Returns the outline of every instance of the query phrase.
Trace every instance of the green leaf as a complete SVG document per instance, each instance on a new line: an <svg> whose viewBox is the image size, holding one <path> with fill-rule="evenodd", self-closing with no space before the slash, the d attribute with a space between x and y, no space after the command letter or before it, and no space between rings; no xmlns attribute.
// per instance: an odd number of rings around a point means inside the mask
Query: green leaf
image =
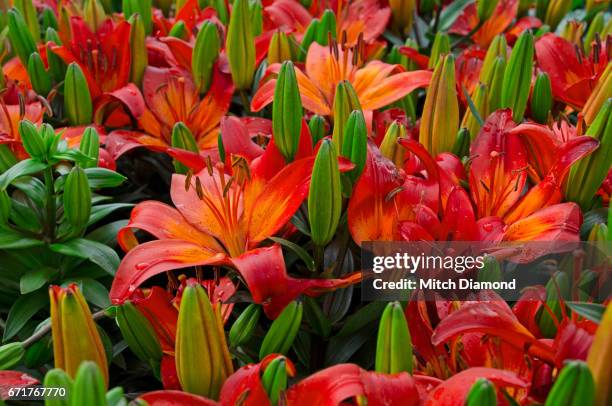
<svg viewBox="0 0 612 406"><path fill-rule="evenodd" d="M119 186L128 178L114 171L108 169L95 167L97 168L89 168L85 169L89 182L90 188L94 189L107 188L111 188Z"/></svg>
<svg viewBox="0 0 612 406"><path fill-rule="evenodd" d="M449 29L467 6L474 2L476 0L458 0L452 2L446 7L441 11L439 22L438 31L445 31Z"/></svg>
<svg viewBox="0 0 612 406"><path fill-rule="evenodd" d="M20 290L21 294L26 294L35 291L43 286L52 279L57 270L49 267L44 267L42 268L33 270L26 273L21 277L20 282Z"/></svg>
<svg viewBox="0 0 612 406"><path fill-rule="evenodd" d="M292 242L282 238L278 237L268 237L273 241L278 243L284 247L292 251L301 258L307 267L309 271L314 272L315 268L315 261L305 249L298 245Z"/></svg>
<svg viewBox="0 0 612 406"><path fill-rule="evenodd" d="M22 176L30 175L41 171L45 169L47 165L41 162L31 159L27 159L17 163L6 171L0 176L0 190L4 190L16 179Z"/></svg>
<svg viewBox="0 0 612 406"><path fill-rule="evenodd" d="M20 190L32 200L37 206L41 208L45 206L46 193L46 189L44 183L37 178L33 177L22 177L12 182L13 186Z"/></svg>
<svg viewBox="0 0 612 406"><path fill-rule="evenodd" d="M88 222L88 226L92 225L101 220L105 217L109 215L116 210L127 208L131 208L135 205L131 204L121 203L116 203L114 204L108 204L96 206L92 207L91 214Z"/></svg>
<svg viewBox="0 0 612 406"><path fill-rule="evenodd" d="M120 261L119 257L113 249L101 243L83 238L77 238L64 243L52 244L50 246L51 250L66 255L86 259L94 263L111 275L114 275L119 265Z"/></svg>
<svg viewBox="0 0 612 406"><path fill-rule="evenodd" d="M344 337L349 336L373 322L372 331L376 330L376 323L379 319L386 305L386 302L371 302L363 307L358 311L347 318L346 322L342 328L335 337Z"/></svg>
<svg viewBox="0 0 612 406"><path fill-rule="evenodd" d="M3 338L3 342L5 342L18 334L28 321L41 309L49 305L49 299L46 290L40 290L29 294L21 296L15 301L9 312L6 322Z"/></svg>
<svg viewBox="0 0 612 406"><path fill-rule="evenodd" d="M568 307L574 312L587 319L592 321L599 324L601 320L606 309L605 305L594 303L572 302L565 302Z"/></svg>
<svg viewBox="0 0 612 406"><path fill-rule="evenodd" d="M93 231L86 236L87 239L95 241L110 246L115 246L117 241L116 242L116 237L120 229L124 227L128 224L128 220L120 220L105 225L98 228Z"/></svg>
<svg viewBox="0 0 612 406"><path fill-rule="evenodd" d="M14 231L5 229L0 232L0 249L9 249L28 248L43 245L43 242L37 239L27 238L20 234Z"/></svg>

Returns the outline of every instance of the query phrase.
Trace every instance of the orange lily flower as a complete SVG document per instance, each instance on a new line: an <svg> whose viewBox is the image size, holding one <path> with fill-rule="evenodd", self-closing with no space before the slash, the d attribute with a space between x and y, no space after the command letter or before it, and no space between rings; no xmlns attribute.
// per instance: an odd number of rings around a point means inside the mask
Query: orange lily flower
<svg viewBox="0 0 612 406"><path fill-rule="evenodd" d="M485 49L497 35L505 31L517 15L519 0L500 0L492 15L473 33L471 37L473 41ZM472 3L465 8L463 12L455 22L450 31L452 34L467 35L478 27L479 21L476 5Z"/></svg>
<svg viewBox="0 0 612 406"><path fill-rule="evenodd" d="M171 189L171 197L176 208L157 202L143 202L134 209L129 223L118 235L119 244L128 252L117 271L110 292L111 299L116 303L127 299L138 286L147 279L164 271L193 266L223 264L235 267L244 279L255 301L263 304L267 313L274 317L292 300L301 293L313 295L323 291L345 286L358 280L360 275L350 275L342 279L296 279L287 275L281 250L278 245L265 248L257 248L264 240L278 232L289 221L308 193L314 157L301 158L286 166L270 153L257 159L258 165L236 165L231 176L222 162L213 167L209 166L195 176L173 175ZM132 230L141 228L159 239L138 245Z"/></svg>
<svg viewBox="0 0 612 406"><path fill-rule="evenodd" d="M335 90L338 83L345 80L351 83L356 92L363 110L375 110L386 106L398 100L417 88L428 86L432 74L428 71L418 71L404 72L400 66L388 64L378 61L372 61L364 66L359 53L360 45L353 48L344 45L332 44L327 48L313 42L308 51L305 67L305 73L296 68L296 74L304 108L318 114L331 116ZM258 90L252 99L251 106L251 111L259 111L273 101L276 79L271 77L279 72L281 64L272 64L266 72L267 81Z"/></svg>
<svg viewBox="0 0 612 406"><path fill-rule="evenodd" d="M26 119L38 125L42 123L44 109L40 102L34 102L26 104L24 112L19 104L7 104L4 97L0 97L0 144L6 144L20 160L27 158L27 154L21 145L21 139L18 130L19 123L22 119Z"/></svg>

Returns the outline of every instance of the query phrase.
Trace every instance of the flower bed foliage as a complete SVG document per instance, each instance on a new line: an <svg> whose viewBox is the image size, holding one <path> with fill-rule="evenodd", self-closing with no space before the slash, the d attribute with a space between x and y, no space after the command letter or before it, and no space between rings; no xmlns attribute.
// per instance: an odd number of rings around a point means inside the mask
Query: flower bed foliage
<svg viewBox="0 0 612 406"><path fill-rule="evenodd" d="M517 302L504 302L491 290L470 301L420 300L418 290L409 302L361 302L361 246L364 241L609 242L612 238L609 202L612 191L612 23L608 0L229 0L8 0L0 2L0 277L1 344L0 349L0 397L23 400L27 393L48 405L304 405L494 405L498 404L605 405L612 401L612 306L571 293L607 271L596 268L579 280L558 264L551 264L549 284L524 291ZM66 389L61 397L19 390L37 386Z"/></svg>

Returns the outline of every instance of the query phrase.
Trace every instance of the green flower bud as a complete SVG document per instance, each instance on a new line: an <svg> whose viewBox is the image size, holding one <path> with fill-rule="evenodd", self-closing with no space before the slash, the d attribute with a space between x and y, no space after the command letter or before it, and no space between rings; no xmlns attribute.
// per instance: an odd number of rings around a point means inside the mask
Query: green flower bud
<svg viewBox="0 0 612 406"><path fill-rule="evenodd" d="M57 30L58 28L58 24L54 11L49 7L45 6L43 9L42 14L42 22L43 32L45 32L50 28Z"/></svg>
<svg viewBox="0 0 612 406"><path fill-rule="evenodd" d="M592 374L587 364L582 361L572 360L565 365L558 376L545 402L545 406L555 406L559 405L568 406L593 405L595 400L595 385Z"/></svg>
<svg viewBox="0 0 612 406"><path fill-rule="evenodd" d="M233 6L226 37L226 52L234 85L237 90L246 90L251 86L255 69L255 43L251 20L249 16L249 11L248 0L235 0Z"/></svg>
<svg viewBox="0 0 612 406"><path fill-rule="evenodd" d="M505 108L511 108L513 112L513 118L516 123L522 121L527 104L530 91L533 67L534 47L534 40L531 31L525 31L520 36L513 48L511 56L505 71L501 93L501 105Z"/></svg>
<svg viewBox="0 0 612 406"><path fill-rule="evenodd" d="M288 163L293 160L298 148L301 129L303 112L300 94L294 67L292 61L286 61L282 65L276 82L272 115L272 121L273 135L275 144Z"/></svg>
<svg viewBox="0 0 612 406"><path fill-rule="evenodd" d="M392 161L396 166L400 167L403 165L404 157L404 148L400 147L398 140L406 137L406 130L404 125L395 121L389 125L379 148L382 155Z"/></svg>
<svg viewBox="0 0 612 406"><path fill-rule="evenodd" d="M485 83L490 86L490 78L493 73L494 69L494 64L499 57L505 62L507 58L507 44L506 39L504 34L500 34L494 38L487 50L482 66L479 79L481 82Z"/></svg>
<svg viewBox="0 0 612 406"><path fill-rule="evenodd" d="M45 144L41 135L34 124L27 120L22 120L19 124L19 132L23 146L27 153L33 158L42 161L46 158L46 151Z"/></svg>
<svg viewBox="0 0 612 406"><path fill-rule="evenodd" d="M214 309L204 288L194 279L188 281L183 293L180 305L177 328L175 350L177 374L182 388L185 391L214 399L218 398L219 392L224 381L233 371L231 361L224 334L220 311L220 307Z"/></svg>
<svg viewBox="0 0 612 406"><path fill-rule="evenodd" d="M303 312L303 304L293 301L286 307L278 317L274 320L265 336L260 348L259 356L260 360L271 353L287 354L293 343L298 332L301 323Z"/></svg>
<svg viewBox="0 0 612 406"><path fill-rule="evenodd" d="M129 301L117 307L116 320L122 335L129 347L141 361L157 363L162 359L162 352L161 347L154 330L148 319Z"/></svg>
<svg viewBox="0 0 612 406"><path fill-rule="evenodd" d="M182 122L178 122L174 125L172 133L171 142L173 147L181 149L192 152L199 153L199 148L197 142L188 127ZM189 168L178 161L174 159L174 165L176 173L184 174L188 172Z"/></svg>
<svg viewBox="0 0 612 406"><path fill-rule="evenodd" d="M548 4L544 18L543 22L548 25L555 29L557 26L569 11L572 5L572 0L550 0L545 2L549 3Z"/></svg>
<svg viewBox="0 0 612 406"><path fill-rule="evenodd" d="M316 41L316 36L319 29L320 22L317 18L313 18L307 28L302 38L302 42L299 51L298 60L302 62L305 60L308 50L311 44Z"/></svg>
<svg viewBox="0 0 612 406"><path fill-rule="evenodd" d="M27 66L30 55L37 51L35 41L21 13L17 9L13 8L8 11L8 36L15 54L19 57L23 65Z"/></svg>
<svg viewBox="0 0 612 406"><path fill-rule="evenodd" d="M599 140L600 144L598 148L588 156L584 157L572 166L565 189L565 195L568 200L578 203L585 211L591 208L594 202L594 197L602 183L605 179L609 170L612 165L612 98L609 98L604 104L585 134Z"/></svg>
<svg viewBox="0 0 612 406"><path fill-rule="evenodd" d="M86 228L91 212L91 193L88 182L87 176L83 169L79 167L73 167L71 171L68 175L64 187L63 201L64 209L64 214L68 223L77 234Z"/></svg>
<svg viewBox="0 0 612 406"><path fill-rule="evenodd" d="M43 386L46 388L65 388L67 396L65 398L59 397L50 397L45 400L45 406L70 406L70 399L74 383L65 371L59 368L55 368L48 371L44 377Z"/></svg>
<svg viewBox="0 0 612 406"><path fill-rule="evenodd" d="M146 46L146 38L144 21L140 14L133 14L129 20L131 25L130 36L131 66L130 64L130 80L139 86L142 84L145 70L148 64L148 58Z"/></svg>
<svg viewBox="0 0 612 406"><path fill-rule="evenodd" d="M82 137L80 145L80 151L91 158L92 158L92 161L82 166L85 168L92 167L96 167L98 162L99 156L100 143L99 136L95 128L91 127L85 129Z"/></svg>
<svg viewBox="0 0 612 406"><path fill-rule="evenodd" d="M48 43L51 42L57 45L61 45L62 43L57 32L51 27L46 30L45 36L45 40L47 43L46 48L47 62L49 67L48 71L52 78L54 83L62 82L65 78L67 67L64 61L57 55L51 50L51 44Z"/></svg>
<svg viewBox="0 0 612 406"><path fill-rule="evenodd" d="M330 33L332 39L336 39L336 34L337 30L336 25L336 16L334 12L327 8L324 12L318 25L315 37L315 41L321 45L328 45Z"/></svg>
<svg viewBox="0 0 612 406"><path fill-rule="evenodd" d="M504 82L504 77L506 69L506 63L505 58L499 57L494 60L490 74L487 79L483 82L487 87L488 90L487 95L487 112L493 112L501 108L502 87Z"/></svg>
<svg viewBox="0 0 612 406"><path fill-rule="evenodd" d="M542 124L546 124L548 121L548 117L552 107L553 103L551 83L548 74L544 72L540 72L537 77L534 86L531 99L531 110L534 120Z"/></svg>
<svg viewBox="0 0 612 406"><path fill-rule="evenodd" d="M192 57L192 71L195 84L201 94L207 93L211 83L213 72L213 68L219 54L221 45L217 25L207 20L202 26L197 35Z"/></svg>
<svg viewBox="0 0 612 406"><path fill-rule="evenodd" d="M402 372L412 373L412 344L407 322L402 307L399 302L392 302L387 305L381 317L379 326L376 350L375 367L375 371L380 373L391 374Z"/></svg>
<svg viewBox="0 0 612 406"><path fill-rule="evenodd" d="M142 19L143 24L146 35L151 35L152 31L152 0L123 0L123 4L122 7L125 19L128 19L135 14L139 14Z"/></svg>
<svg viewBox="0 0 612 406"><path fill-rule="evenodd" d="M361 110L361 106L356 92L349 81L340 81L337 85L333 103L333 111L334 125L332 138L339 153L342 151L346 121L353 110Z"/></svg>
<svg viewBox="0 0 612 406"><path fill-rule="evenodd" d="M79 65L75 63L72 63L67 67L64 85L64 105L66 117L73 126L90 124L92 120L92 102L86 79Z"/></svg>
<svg viewBox="0 0 612 406"><path fill-rule="evenodd" d="M467 396L465 404L467 406L497 406L497 396L495 388L493 384L488 380L484 378L480 378L473 384Z"/></svg>
<svg viewBox="0 0 612 406"><path fill-rule="evenodd" d="M177 38L185 40L187 39L189 33L187 27L183 21L179 20L173 25L168 34L168 36Z"/></svg>
<svg viewBox="0 0 612 406"><path fill-rule="evenodd" d="M0 346L0 370L7 370L18 364L25 355L25 350L21 342L13 342ZM6 192L0 192L0 199L2 199L1 194Z"/></svg>
<svg viewBox="0 0 612 406"><path fill-rule="evenodd" d="M287 386L287 369L285 357L279 356L273 360L267 365L261 378L261 382L268 396L271 405L277 405L280 398L280 393L286 390Z"/></svg>
<svg viewBox="0 0 612 406"><path fill-rule="evenodd" d="M454 144L452 150L453 154L460 158L465 157L469 155L469 150L471 142L471 135L469 130L465 128L461 128L458 133Z"/></svg>
<svg viewBox="0 0 612 406"><path fill-rule="evenodd" d="M417 2L414 0L390 0L389 5L391 9L392 17L392 26L395 31L405 35L409 34L412 28L414 15L417 7Z"/></svg>
<svg viewBox="0 0 612 406"><path fill-rule="evenodd" d="M51 78L49 74L46 70L44 66L43 62L39 54L36 52L30 56L27 67L28 75L32 84L32 88L39 94L42 96L46 96L52 88L52 82Z"/></svg>
<svg viewBox="0 0 612 406"><path fill-rule="evenodd" d="M293 37L281 31L276 31L273 35L269 45L267 58L268 60L268 64L279 63L295 59L295 54L296 52Z"/></svg>
<svg viewBox="0 0 612 406"><path fill-rule="evenodd" d="M598 12L595 16L589 25L587 32L584 38L584 50L587 55L591 53L592 44L595 39L596 35L604 30L605 20L605 16L604 12Z"/></svg>
<svg viewBox="0 0 612 406"><path fill-rule="evenodd" d="M106 405L106 386L103 374L98 365L92 361L83 361L78 368L70 397L71 404L76 405L84 405L101 406Z"/></svg>
<svg viewBox="0 0 612 406"><path fill-rule="evenodd" d="M250 0L249 3L249 13L251 21L251 26L253 31L253 35L257 37L263 32L263 7L260 0ZM223 4L223 0L216 0L219 1Z"/></svg>
<svg viewBox="0 0 612 406"><path fill-rule="evenodd" d="M502 274L500 265L496 258L492 256L485 257L484 267L478 271L477 277L479 282L498 282L502 280Z"/></svg>
<svg viewBox="0 0 612 406"><path fill-rule="evenodd" d="M459 127L459 107L456 88L454 55L450 54L442 58L438 63L434 71L430 86L427 91L423 112L420 125L420 141L433 156L452 149Z"/></svg>
<svg viewBox="0 0 612 406"><path fill-rule="evenodd" d="M14 7L19 10L19 11L23 17L25 22L32 37L35 42L38 42L40 38L40 27L38 21L38 15L32 0L14 0Z"/></svg>
<svg viewBox="0 0 612 406"><path fill-rule="evenodd" d="M430 69L434 69L439 61L440 57L449 53L450 53L450 42L448 34L442 32L438 32L435 36L431 51L428 67Z"/></svg>
<svg viewBox="0 0 612 406"><path fill-rule="evenodd" d="M477 13L479 21L483 22L490 18L497 6L499 0L476 0Z"/></svg>
<svg viewBox="0 0 612 406"><path fill-rule="evenodd" d="M98 29L101 24L105 21L107 17L103 7L99 0L90 0L84 3L84 19L90 29L94 32Z"/></svg>
<svg viewBox="0 0 612 406"><path fill-rule="evenodd" d="M481 120L485 121L488 116L488 90L485 84L479 83L476 87L471 97L472 98L473 106L477 112ZM471 106L468 105L460 127L467 129L472 136L476 137L480 131L481 125L478 118L475 116Z"/></svg>
<svg viewBox="0 0 612 406"><path fill-rule="evenodd" d="M326 136L325 120L323 116L317 115L313 115L309 122L309 129L311 134L313 145L316 145L320 140Z"/></svg>
<svg viewBox="0 0 612 406"><path fill-rule="evenodd" d="M360 176L365 166L367 155L367 144L368 140L366 123L363 114L360 110L354 110L350 114L345 126L342 148L342 156L343 156L351 160L355 165L354 169L347 173L353 182Z"/></svg>
<svg viewBox="0 0 612 406"><path fill-rule="evenodd" d="M342 207L342 193L337 155L332 141L328 139L322 141L321 145L318 151L313 168L312 177L308 198L308 210L311 232L311 236L314 243L319 246L325 246L334 236L340 219Z"/></svg>
<svg viewBox="0 0 612 406"><path fill-rule="evenodd" d="M568 277L564 272L556 272L546 284L546 305L552 312L557 321L561 319L563 313L562 308L562 300L567 300L570 289ZM549 311L543 309L539 311L538 324L543 336L547 338L555 338L557 331L557 327L553 318Z"/></svg>
<svg viewBox="0 0 612 406"><path fill-rule="evenodd" d="M239 316L231 327L229 334L229 342L231 347L234 348L247 343L253 335L261 314L261 307L256 304L250 304Z"/></svg>

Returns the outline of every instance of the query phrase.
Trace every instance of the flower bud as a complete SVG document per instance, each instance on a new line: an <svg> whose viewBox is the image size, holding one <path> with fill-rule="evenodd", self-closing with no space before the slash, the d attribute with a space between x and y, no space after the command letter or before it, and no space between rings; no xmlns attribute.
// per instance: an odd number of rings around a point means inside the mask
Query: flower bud
<svg viewBox="0 0 612 406"><path fill-rule="evenodd" d="M501 104L503 108L511 108L513 112L513 118L516 123L522 121L526 107L530 91L533 66L534 48L533 34L529 31L525 31L520 36L513 48L507 67L506 66L501 93Z"/></svg>
<svg viewBox="0 0 612 406"><path fill-rule="evenodd" d="M66 117L72 125L86 125L91 123L93 106L86 79L79 65L75 63L71 63L68 67L66 71L64 86L64 105Z"/></svg>
<svg viewBox="0 0 612 406"><path fill-rule="evenodd" d="M540 72L537 77L533 89L531 100L531 110L533 117L538 123L545 124L547 123L549 114L551 110L553 102L552 95L552 90L550 80L548 74L544 72Z"/></svg>
<svg viewBox="0 0 612 406"><path fill-rule="evenodd" d="M500 58L505 62L507 58L507 42L504 34L500 34L494 38L486 52L481 69L479 78L480 82L487 84L490 89L490 79L494 70L494 65L497 59Z"/></svg>
<svg viewBox="0 0 612 406"><path fill-rule="evenodd" d="M106 405L106 389L107 383L99 365L91 361L83 361L80 365L77 371L70 396L71 405Z"/></svg>
<svg viewBox="0 0 612 406"><path fill-rule="evenodd" d="M199 148L197 142L188 127L182 122L177 122L174 126L172 132L171 141L172 147L177 148L196 153L199 153ZM175 159L174 161L175 173L186 174L189 170L189 168Z"/></svg>
<svg viewBox="0 0 612 406"><path fill-rule="evenodd" d="M218 398L220 389L224 381L233 371L229 352L226 342L221 319L220 306L214 309L204 288L195 279L189 279L182 295L179 311L175 346L176 368L181 387L185 391L214 399Z"/></svg>
<svg viewBox="0 0 612 406"><path fill-rule="evenodd" d="M487 79L483 82L487 87L487 112L493 112L501 108L502 92L502 88L504 81L504 77L506 69L506 62L504 58L499 57L494 60L490 74Z"/></svg>
<svg viewBox="0 0 612 406"><path fill-rule="evenodd" d="M356 92L349 81L340 81L337 85L333 103L333 113L334 125L332 138L339 153L342 150L346 121L353 110L361 110L361 106Z"/></svg>
<svg viewBox="0 0 612 406"><path fill-rule="evenodd" d="M589 367L584 361L572 360L565 364L552 387L545 402L545 406L562 405L567 406L594 405L595 384Z"/></svg>
<svg viewBox="0 0 612 406"><path fill-rule="evenodd" d="M543 22L548 25L554 30L568 12L569 12L572 5L572 0L551 0L547 1L548 5L546 11Z"/></svg>
<svg viewBox="0 0 612 406"><path fill-rule="evenodd" d="M456 90L455 69L454 56L450 54L442 58L438 63L434 71L430 86L427 91L423 112L420 125L420 141L433 156L452 149L459 126L459 108Z"/></svg>
<svg viewBox="0 0 612 406"><path fill-rule="evenodd" d="M49 287L52 336L55 367L63 369L69 376L73 377L77 374L77 370L83 361L92 361L96 363L102 372L104 382L108 382L108 374L106 354L98 331L86 302L76 284L71 284L67 287L53 286Z"/></svg>
<svg viewBox="0 0 612 406"><path fill-rule="evenodd" d="M313 18L307 28L302 38L301 46L299 48L298 61L302 62L305 60L308 50L311 44L316 41L316 37L318 29L320 23L319 19Z"/></svg>
<svg viewBox="0 0 612 406"><path fill-rule="evenodd" d="M13 342L0 346L0 370L7 370L19 363L25 354L25 350L21 342Z"/></svg>
<svg viewBox="0 0 612 406"><path fill-rule="evenodd" d="M38 15L36 9L32 0L14 0L14 7L19 10L25 22L34 42L38 42L40 38L40 28L38 20Z"/></svg>
<svg viewBox="0 0 612 406"><path fill-rule="evenodd" d="M8 11L8 35L13 51L19 58L24 66L27 66L30 55L37 51L35 41L30 32L22 14L17 9L13 8Z"/></svg>
<svg viewBox="0 0 612 406"><path fill-rule="evenodd" d="M250 0L249 3L249 15L250 17L252 30L255 37L259 36L263 31L263 7L260 0ZM224 0L216 0L219 4L224 4Z"/></svg>
<svg viewBox="0 0 612 406"><path fill-rule="evenodd" d="M605 22L605 16L603 12L599 12L601 13L596 14L590 23L587 31L584 37L584 41L583 43L585 52L588 56L591 52L592 44L598 34L602 32L604 28Z"/></svg>
<svg viewBox="0 0 612 406"><path fill-rule="evenodd" d="M89 187L87 175L81 167L74 166L68 175L64 186L63 205L65 219L75 232L77 234L83 231L87 226L91 212L91 192Z"/></svg>
<svg viewBox="0 0 612 406"><path fill-rule="evenodd" d="M46 6L43 8L42 15L42 24L43 32L45 32L50 28L57 30L58 28L58 24L57 19L54 12L52 8Z"/></svg>
<svg viewBox="0 0 612 406"><path fill-rule="evenodd" d="M130 76L130 81L140 86L142 83L145 70L148 64L148 58L146 46L146 41L145 26L142 18L140 14L133 14L129 21L131 25L130 34L130 49L131 53Z"/></svg>
<svg viewBox="0 0 612 406"><path fill-rule="evenodd" d="M596 389L594 394L595 400L595 405L608 405L612 399L612 394L610 390L612 379L612 347L610 343L612 339L612 304L608 303L595 333L587 358L587 363L593 377Z"/></svg>
<svg viewBox="0 0 612 406"><path fill-rule="evenodd" d="M468 106L464 115L461 125L461 127L467 129L473 137L477 136L481 127L481 123L487 118L489 113L488 108L488 90L485 84L479 83L476 87L471 97L473 106ZM474 108L478 114L479 118L477 118L472 110Z"/></svg>
<svg viewBox="0 0 612 406"><path fill-rule="evenodd" d="M342 208L342 191L340 181L340 175L337 156L333 142L326 138L322 142L317 154L313 168L312 177L308 198L308 212L311 230L311 236L314 243L319 246L325 246L334 237L339 221Z"/></svg>
<svg viewBox="0 0 612 406"><path fill-rule="evenodd" d="M45 144L41 135L34 124L27 120L22 120L19 124L19 134L21 138L22 144L27 153L33 158L42 161L46 158L46 151Z"/></svg>
<svg viewBox="0 0 612 406"><path fill-rule="evenodd" d="M294 60L296 52L293 37L281 31L278 31L273 34L268 50L268 64L279 63L286 61Z"/></svg>
<svg viewBox="0 0 612 406"><path fill-rule="evenodd" d="M192 62L192 71L195 84L201 94L207 93L210 87L214 65L218 57L220 50L220 40L217 25L209 21L205 21L198 33L193 51Z"/></svg>
<svg viewBox="0 0 612 406"><path fill-rule="evenodd" d="M84 3L83 17L86 23L92 32L96 32L100 25L105 21L107 17L103 7L99 0L90 0Z"/></svg>
<svg viewBox="0 0 612 406"><path fill-rule="evenodd" d="M562 272L556 272L546 284L546 305L552 312L552 316L549 311L542 309L539 314L538 325L543 336L547 338L555 338L557 331L557 326L553 318L553 314L557 321L561 319L563 312L561 307L562 305L562 301L568 299L567 295L570 289L567 275Z"/></svg>
<svg viewBox="0 0 612 406"><path fill-rule="evenodd" d="M85 169L86 168L96 167L98 162L99 156L100 143L99 136L95 128L91 127L87 127L83 133L79 148L81 152L91 158L92 158L91 162L88 162L82 165Z"/></svg>
<svg viewBox="0 0 612 406"><path fill-rule="evenodd" d="M608 99L612 98L612 63L609 63L597 83L591 94L587 100L582 111L586 124L590 126L593 122L604 104Z"/></svg>
<svg viewBox="0 0 612 406"><path fill-rule="evenodd" d="M365 166L367 154L367 144L368 140L366 124L363 114L360 110L354 110L350 114L345 126L342 148L342 155L350 160L355 164L355 168L346 174L354 181L360 176Z"/></svg>
<svg viewBox="0 0 612 406"><path fill-rule="evenodd" d="M229 333L229 342L231 347L234 348L247 343L253 335L261 314L261 307L256 304L250 304L238 317L232 326Z"/></svg>
<svg viewBox="0 0 612 406"><path fill-rule="evenodd" d="M46 388L65 388L67 396L65 398L59 397L50 397L45 400L45 406L70 406L70 394L72 393L73 385L73 380L69 377L65 371L59 368L55 368L48 371L45 375L43 385Z"/></svg>
<svg viewBox="0 0 612 406"><path fill-rule="evenodd" d="M326 136L326 126L324 117L317 115L313 115L309 122L309 128L312 140L313 145L316 145L320 140Z"/></svg>
<svg viewBox="0 0 612 406"><path fill-rule="evenodd" d="M51 42L57 45L61 45L61 41L56 31L52 28L48 28L45 35L45 41L47 42L46 49L47 61L48 67L48 71L52 78L54 83L58 83L64 80L67 68L65 62L57 55L51 51L52 44L48 44Z"/></svg>
<svg viewBox="0 0 612 406"><path fill-rule="evenodd" d="M276 353L286 355L291 347L297 334L301 323L303 312L303 304L294 301L287 305L280 315L273 321L261 344L259 355L260 360L270 354Z"/></svg>
<svg viewBox="0 0 612 406"><path fill-rule="evenodd" d="M375 371L380 373L391 374L402 372L412 373L412 344L407 322L400 302L392 302L387 305L381 317L379 326L376 350L375 367Z"/></svg>
<svg viewBox="0 0 612 406"><path fill-rule="evenodd" d="M417 2L414 0L389 0L389 7L391 8L392 18L392 26L395 31L404 35L409 34L412 28L414 14L416 10Z"/></svg>
<svg viewBox="0 0 612 406"><path fill-rule="evenodd" d="M434 69L436 66L440 58L441 57L449 53L450 53L450 42L448 34L442 32L438 32L435 36L428 65L428 69Z"/></svg>
<svg viewBox="0 0 612 406"><path fill-rule="evenodd" d="M123 12L126 19L130 19L134 14L138 14L142 19L142 21L146 35L151 35L152 31L152 0L123 0L122 7Z"/></svg>
<svg viewBox="0 0 612 406"><path fill-rule="evenodd" d="M124 339L130 348L139 359L146 362L158 363L162 357L162 352L161 347L154 330L148 319L129 301L117 307L116 320L122 335Z"/></svg>
<svg viewBox="0 0 612 406"><path fill-rule="evenodd" d="M398 139L402 138L406 138L406 130L404 125L395 121L389 125L380 146L380 153L394 163L398 167L402 167L404 162L405 153L405 149L401 147L398 142Z"/></svg>
<svg viewBox="0 0 612 406"><path fill-rule="evenodd" d="M268 396L271 405L277 405L280 398L280 394L287 389L288 374L287 367L287 362L285 356L278 356L267 365L261 379L262 385Z"/></svg>
<svg viewBox="0 0 612 406"><path fill-rule="evenodd" d="M500 0L477 0L476 5L478 18L480 22L483 22L490 18L495 10L499 1Z"/></svg>
<svg viewBox="0 0 612 406"><path fill-rule="evenodd" d="M495 388L493 384L488 380L484 378L480 378L473 384L469 392L465 401L465 406L497 406L497 396Z"/></svg>
<svg viewBox="0 0 612 406"><path fill-rule="evenodd" d="M51 78L49 74L46 70L44 66L43 62L39 54L36 52L31 54L28 62L27 68L28 74L34 91L42 96L47 96L52 87L52 82Z"/></svg>
<svg viewBox="0 0 612 406"><path fill-rule="evenodd" d="M315 37L315 41L321 45L326 46L329 42L329 37L331 33L331 39L336 39L337 26L336 17L335 13L331 9L326 9L322 14L320 22L317 27L317 31Z"/></svg>
<svg viewBox="0 0 612 406"><path fill-rule="evenodd" d="M590 209L594 202L594 197L608 173L612 164L612 97L605 102L605 103L588 129L585 134L599 140L600 144L598 148L588 156L582 158L571 167L569 176L566 183L565 194L566 199L578 203L585 211Z"/></svg>
<svg viewBox="0 0 612 406"><path fill-rule="evenodd" d="M234 85L239 90L246 90L251 86L255 69L255 42L249 14L248 0L235 0L233 6L226 38L226 52Z"/></svg>
<svg viewBox="0 0 612 406"><path fill-rule="evenodd" d="M274 94L274 101L272 111L272 121L273 135L275 144L288 163L293 160L298 148L302 122L302 117L303 113L301 99L294 67L292 61L287 61L282 64L276 83Z"/></svg>
<svg viewBox="0 0 612 406"><path fill-rule="evenodd" d="M177 38L185 40L187 40L190 34L187 27L184 22L185 21L179 20L172 27L168 33L168 36Z"/></svg>

